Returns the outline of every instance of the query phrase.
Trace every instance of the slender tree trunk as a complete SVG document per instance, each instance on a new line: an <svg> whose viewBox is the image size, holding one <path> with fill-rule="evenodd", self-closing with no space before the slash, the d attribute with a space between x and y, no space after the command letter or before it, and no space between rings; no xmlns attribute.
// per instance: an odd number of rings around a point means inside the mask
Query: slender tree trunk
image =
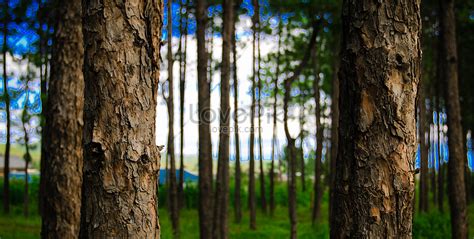
<svg viewBox="0 0 474 239"><path fill-rule="evenodd" d="M159 148L155 145L156 133L155 123L159 77L160 52L163 6L162 1L148 0L134 0L119 4L111 0L104 0L101 4L85 0L84 5L84 39L85 43L84 72L85 85L84 122L84 170L83 195L88 195L82 199L80 238L159 238L160 231L157 207L157 181L160 165Z"/></svg>
<svg viewBox="0 0 474 239"><path fill-rule="evenodd" d="M416 99L420 73L421 51L419 37L421 25L420 8L420 1L404 1L362 2L354 0L344 0L342 13L343 33L341 72L341 81L339 149L337 162L336 183L331 221L331 238L412 238L412 228L414 192L414 160L417 146L416 137Z"/></svg>
<svg viewBox="0 0 474 239"><path fill-rule="evenodd" d="M305 122L304 121L304 110L305 112L304 100L302 100L300 107L300 120L299 118L300 128L300 154L299 156L300 160L301 178L302 190L304 192L306 191L305 174L305 169L304 150L304 141L305 137L304 126Z"/></svg>
<svg viewBox="0 0 474 239"><path fill-rule="evenodd" d="M254 153L255 145L255 115L256 101L255 97L256 91L256 76L257 72L256 63L257 60L256 55L256 47L258 16L255 12L252 18L253 26L252 24L253 38L253 43L252 41L253 49L253 65L252 84L251 91L252 99L251 103L250 130L250 139L249 146L250 144L249 155L249 180L248 191L249 195L248 202L250 213L250 229L255 231L256 227L256 209L255 186L255 151ZM252 0L252 2L254 9L258 9L258 0Z"/></svg>
<svg viewBox="0 0 474 239"><path fill-rule="evenodd" d="M428 165L431 183L431 190L433 198L433 201L434 205L438 205L438 186L437 179L439 179L441 170L438 171L438 174L436 174L436 160L435 156L436 152L435 146L436 146L434 138L435 138L435 134L434 127L430 126L431 122L433 119L433 115L434 105L432 104L433 100L430 100L430 103L428 112L428 116L426 119L428 120L427 124L428 126L427 133L428 131L427 140L428 141L426 146L428 153L427 152L428 161Z"/></svg>
<svg viewBox="0 0 474 239"><path fill-rule="evenodd" d="M237 12L239 7L237 3L234 7L234 14L232 30L232 52L233 58L233 80L234 102L234 124L235 146L235 174L234 203L234 207L235 221L240 224L242 217L241 192L241 177L240 154L240 139L239 135L238 108L239 110L238 101L238 85L237 62L237 57L236 34L236 24L238 16Z"/></svg>
<svg viewBox="0 0 474 239"><path fill-rule="evenodd" d="M258 91L257 105L258 107L258 131L259 153L259 162L260 170L259 174L260 184L260 195L262 211L265 213L267 212L267 204L265 188L266 187L265 182L265 176L264 167L263 163L264 159L262 144L262 128L261 124L262 106L261 96L262 88L262 82L260 74L261 64L260 66L261 60L261 53L260 49L261 35L260 20L259 13L260 9L258 5L258 11L254 12L258 14L256 18L258 25L257 23L258 28L257 29L258 33L257 44L258 57L257 64Z"/></svg>
<svg viewBox="0 0 474 239"><path fill-rule="evenodd" d="M179 211L178 186L176 180L176 166L174 140L175 137L174 132L174 89L173 68L174 60L172 48L173 29L172 25L173 21L172 16L172 0L167 1L168 20L167 29L168 33L167 38L167 43L168 77L168 94L165 98L167 104L168 112L168 147L167 152L169 159L169 164L170 170L166 172L169 173L169 186L168 190L169 196L169 205L171 221L173 232L174 237L179 237Z"/></svg>
<svg viewBox="0 0 474 239"><path fill-rule="evenodd" d="M212 184L212 151L210 129L210 82L207 77L208 55L206 48L205 32L207 24L207 0L198 0L196 3L197 36L198 70L198 102L199 124L199 209L200 238L212 238L212 195L213 191Z"/></svg>
<svg viewBox="0 0 474 239"><path fill-rule="evenodd" d="M314 200L312 210L312 223L314 224L317 218L319 218L321 209L321 202L322 192L323 188L321 184L322 158L323 136L323 132L321 121L320 89L319 84L320 80L318 67L317 56L317 50L315 45L312 50L313 69L313 73L315 77L313 84L313 91L315 103L315 110L316 130L317 128L316 137L316 152L314 174L315 179L314 182Z"/></svg>
<svg viewBox="0 0 474 239"><path fill-rule="evenodd" d="M270 215L273 216L275 208L275 195L274 191L275 185L275 164L276 152L275 152L277 137L277 112L279 84L278 80L280 75L280 63L281 53L280 53L282 37L281 38L282 32L282 20L279 14L279 20L278 45L276 63L276 67L274 83L274 90L273 95L274 93L273 112L273 130L271 152L272 156L271 161L271 166L269 175L270 177L270 197L269 201L270 205Z"/></svg>
<svg viewBox="0 0 474 239"><path fill-rule="evenodd" d="M26 125L27 125L29 120L28 113L28 104L26 101L25 104L23 111L22 120L22 125L24 136L25 155L24 153L25 166L24 170L25 176L24 201L24 216L27 217L29 216L29 180L28 182L29 177L28 170L29 164L31 161L31 157L29 149L29 136L28 131ZM26 85L25 89L26 93L26 99L28 99L29 95L29 89L28 85L30 80L28 76L25 85ZM27 66L28 70L28 75L30 71L29 65L29 61Z"/></svg>
<svg viewBox="0 0 474 239"><path fill-rule="evenodd" d="M184 111L185 93L186 81L186 77L187 43L187 38L188 10L187 6L188 2L183 3L183 1L180 1L180 47L179 45L180 53L180 163L179 176L178 193L179 207L180 209L184 207L185 200L184 195ZM186 11L184 17L184 22L182 16L183 9ZM184 51L183 48L183 35L184 37Z"/></svg>
<svg viewBox="0 0 474 239"><path fill-rule="evenodd" d="M4 5L4 11L5 13L3 25L3 45L2 49L3 57L3 90L4 88L3 98L5 102L6 116L6 142L4 158L4 178L3 205L4 211L7 215L10 210L10 194L9 181L10 149L10 137L11 132L10 111L10 98L8 90L8 85L7 64L6 66L8 48L7 44L9 19L9 0L5 0Z"/></svg>
<svg viewBox="0 0 474 239"><path fill-rule="evenodd" d="M230 57L232 48L233 24L234 20L233 13L234 5L233 0L224 0L223 5L223 24L222 41L223 39L222 52L221 84L220 117L219 154L215 196L216 198L214 206L214 227L213 238L217 238L221 239L228 238L228 220L229 182L229 162L230 132L229 128L230 124L230 80L231 64Z"/></svg>
<svg viewBox="0 0 474 239"><path fill-rule="evenodd" d="M420 179L419 202L419 212L427 212L428 210L428 150L426 147L425 137L425 133L427 128L426 119L427 121L426 107L424 91L424 82L420 83L418 99L419 114L418 119L419 125L418 132L419 136L420 154Z"/></svg>
<svg viewBox="0 0 474 239"><path fill-rule="evenodd" d="M339 75L338 77L340 58L338 54L334 60L333 64L332 87L332 93L331 116L331 153L330 170L329 174L330 178L330 188L329 211L329 221L331 221L333 206L335 182L335 178L337 161L337 157L339 145L338 139L339 125ZM335 52L339 53L340 46L339 48L340 41L336 41L335 48ZM339 37L339 34L335 35Z"/></svg>
<svg viewBox="0 0 474 239"><path fill-rule="evenodd" d="M82 141L84 96L83 59L84 55L82 27L82 5L80 0L72 0L59 5L58 14L59 20L55 30L54 41L52 52L52 60L51 77L48 94L50 100L46 101L45 124L43 131L43 160L41 166L41 184L43 185L41 193L42 203L42 237L48 238L53 237L77 237L79 233L80 222L83 157Z"/></svg>
<svg viewBox="0 0 474 239"><path fill-rule="evenodd" d="M446 84L445 97L447 109L448 139L449 154L448 171L448 179L449 197L451 217L452 238L468 238L467 212L464 171L465 170L464 151L463 145L460 107L458 83L458 61L456 41L456 25L454 7L454 0L440 1L441 26L442 54L442 59L444 67L443 76Z"/></svg>
<svg viewBox="0 0 474 239"><path fill-rule="evenodd" d="M438 78L436 82L435 91L435 98L434 103L431 108L436 110L436 121L435 125L437 134L436 137L437 139L433 155L437 155L438 165L437 185L438 187L437 191L438 193L437 198L438 208L440 212L444 212L444 201L445 189L444 185L445 165L443 156L441 154L441 146L442 142L441 137L441 127L442 121L440 117L442 110L440 103L441 92L441 85L443 80L442 76L443 72L443 67L444 67L442 59L440 58L437 63L438 63L438 70L439 74ZM428 116L431 120L433 117L433 110L431 110L431 115ZM440 51L441 49L441 43L440 45Z"/></svg>

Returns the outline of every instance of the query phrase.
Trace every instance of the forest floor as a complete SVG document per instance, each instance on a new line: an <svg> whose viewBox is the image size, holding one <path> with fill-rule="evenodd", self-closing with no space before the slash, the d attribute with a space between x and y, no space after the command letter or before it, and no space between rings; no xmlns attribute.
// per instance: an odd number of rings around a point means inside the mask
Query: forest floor
<svg viewBox="0 0 474 239"><path fill-rule="evenodd" d="M268 238L288 238L289 232L288 209L283 207L277 207L274 217L264 214L260 210L257 215L257 230L253 231L249 230L249 224L248 211L244 211L243 219L240 224L235 223L233 215L229 215L230 227L230 238L249 238L253 239ZM40 238L41 220L37 212L37 207L31 207L32 213L28 218L23 217L22 206L18 205L13 207L12 213L8 216L0 212L0 239L20 238L22 239L35 238ZM450 231L449 216L447 213L441 214L435 208L429 214L416 214L414 222L414 238L450 238ZM323 202L321 219L312 227L310 218L311 212L308 208L299 207L298 212L298 238L329 238L329 229L327 219L327 202ZM181 238L199 238L198 217L197 210L191 209L181 210L180 218ZM172 238L171 224L167 210L163 208L159 210L160 216L161 231L163 239ZM474 203L469 208L469 217L474 219ZM474 226L471 222L469 231L474 232Z"/></svg>

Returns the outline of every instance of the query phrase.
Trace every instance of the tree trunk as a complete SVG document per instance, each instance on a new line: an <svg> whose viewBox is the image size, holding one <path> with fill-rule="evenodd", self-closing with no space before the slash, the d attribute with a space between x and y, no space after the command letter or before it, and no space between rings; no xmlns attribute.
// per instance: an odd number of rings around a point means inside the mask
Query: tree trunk
<svg viewBox="0 0 474 239"><path fill-rule="evenodd" d="M163 6L161 1L147 0L134 0L119 4L110 0L104 0L101 4L91 1L84 1L84 39L85 43L84 72L85 85L84 122L84 168L83 195L88 195L82 199L80 238L158 238L160 233L157 205L157 181L160 165L160 154L155 142L156 134L155 122L159 76L160 52Z"/></svg>
<svg viewBox="0 0 474 239"><path fill-rule="evenodd" d="M59 19L55 31L52 53L51 77L48 89L48 98L45 115L46 115L43 137L42 152L44 153L41 168L42 228L42 237L62 237L66 238L79 236L81 205L81 195L83 160L83 153L82 144L84 95L83 60L84 55L82 27L82 5L80 0L72 0L58 6L58 15Z"/></svg>
<svg viewBox="0 0 474 239"><path fill-rule="evenodd" d="M270 215L273 216L275 208L275 195L274 191L275 185L275 164L276 152L275 152L277 137L277 108L279 88L278 87L279 83L278 81L280 74L280 63L281 53L280 53L282 37L281 38L282 32L282 20L280 15L279 17L279 22L278 29L279 27L278 36L278 45L276 63L276 67L274 83L274 87L273 118L273 130L272 141L271 152L272 156L271 161L271 166L269 175L270 177L270 196L269 200L270 206Z"/></svg>
<svg viewBox="0 0 474 239"><path fill-rule="evenodd" d="M315 179L314 182L314 200L312 209L312 223L314 224L316 220L320 216L321 202L322 192L323 188L321 184L322 159L323 137L323 131L321 121L320 89L319 84L320 80L317 59L317 50L315 45L312 50L313 69L313 73L315 77L313 84L313 91L315 103L315 107L316 133L316 152L314 174Z"/></svg>
<svg viewBox="0 0 474 239"><path fill-rule="evenodd" d="M419 125L418 129L420 150L420 179L419 202L419 212L428 212L428 154L428 150L426 147L425 137L425 133L427 128L426 119L427 121L426 107L424 91L424 82L420 83L418 99L419 114L418 119Z"/></svg>
<svg viewBox="0 0 474 239"><path fill-rule="evenodd" d="M234 124L235 146L235 174L234 203L234 207L235 221L240 224L242 217L241 194L241 177L240 154L240 140L239 136L238 111L239 108L238 103L238 85L237 62L237 57L236 34L236 24L238 16L237 12L239 7L237 3L234 7L234 14L232 30L232 38L233 72L233 80L234 102Z"/></svg>
<svg viewBox="0 0 474 239"><path fill-rule="evenodd" d="M213 238L220 239L228 238L228 219L229 181L229 162L230 132L229 128L230 124L230 79L231 65L230 56L232 48L233 24L234 20L233 13L234 5L233 0L224 0L223 5L222 56L221 81L220 117L219 153L216 186L214 210L214 227Z"/></svg>
<svg viewBox="0 0 474 239"><path fill-rule="evenodd" d="M264 167L263 163L264 159L262 144L262 128L261 124L262 106L261 96L262 88L262 82L260 74L261 67L260 62L261 64L261 56L260 45L261 39L260 34L261 36L260 20L259 13L260 9L258 5L257 6L258 11L254 11L257 15L256 18L258 24L257 33L258 31L257 46L258 55L257 66L258 90L257 107L258 105L258 131L259 153L259 162L260 170L259 174L260 184L260 195L262 211L265 213L267 212L267 204L265 188L265 176Z"/></svg>
<svg viewBox="0 0 474 239"><path fill-rule="evenodd" d="M343 36L341 70L340 118L339 149L337 162L336 183L331 221L331 238L412 238L412 228L414 189L414 164L416 149L416 99L419 80L421 52L419 37L421 22L419 1L388 1L382 2L345 0L343 4Z"/></svg>
<svg viewBox="0 0 474 239"><path fill-rule="evenodd" d="M213 191L212 184L212 151L210 129L210 81L207 77L208 55L206 49L205 33L207 24L207 0L198 0L196 3L196 10L197 30L196 35L197 39L198 69L198 104L199 126L199 205L200 238L212 238L212 195Z"/></svg>
<svg viewBox="0 0 474 239"><path fill-rule="evenodd" d="M180 47L179 45L180 53L180 163L179 176L178 193L179 207L180 209L184 207L185 200L184 193L184 113L185 91L186 83L187 49L187 42L188 26L187 28L188 20L188 10L187 6L188 2L183 3L183 1L180 1ZM184 22L182 16L183 8L185 11ZM184 37L184 50L182 49L183 41L183 35Z"/></svg>
<svg viewBox="0 0 474 239"><path fill-rule="evenodd" d="M335 183L335 177L337 161L337 156L339 145L338 139L339 125L339 75L338 77L340 59L339 54L334 57L335 58L333 62L332 88L331 121L331 157L329 173L330 179L330 188L329 211L329 218L333 215L332 213ZM340 48L339 45L341 41L337 40L335 46L335 52L338 53ZM339 37L339 34L335 35ZM331 218L328 220L331 221Z"/></svg>
<svg viewBox="0 0 474 239"><path fill-rule="evenodd" d="M167 45L168 75L168 95L164 96L167 104L168 112L168 145L167 154L169 158L169 171L166 172L169 176L169 185L168 189L169 197L169 207L173 234L177 239L179 236L179 217L178 186L176 180L176 166L174 140L175 137L174 132L174 88L173 69L174 59L172 48L173 29L172 8L172 0L167 0L167 10L169 14L167 16L167 29L168 33L167 38Z"/></svg>
<svg viewBox="0 0 474 239"><path fill-rule="evenodd" d="M458 83L458 73L456 35L456 25L454 7L454 0L444 1L440 0L441 27L442 53L442 60L444 68L443 75L446 84L445 97L447 109L448 139L449 154L448 169L448 179L449 197L451 217L452 238L468 238L467 229L467 212L464 171L465 170L464 151L463 145L460 107Z"/></svg>
<svg viewBox="0 0 474 239"><path fill-rule="evenodd" d="M302 191L304 192L306 191L305 174L305 169L304 150L304 141L305 137L304 126L305 123L304 118L304 114L305 108L304 103L304 99L299 103L301 103L300 108L300 117L299 121L300 127L300 153L300 161L301 177Z"/></svg>
<svg viewBox="0 0 474 239"><path fill-rule="evenodd" d="M444 200L445 190L444 185L445 165L444 158L441 154L441 146L442 142L441 137L441 127L442 121L440 117L442 110L440 101L441 93L441 86L443 79L442 77L444 64L440 56L437 62L438 66L438 77L436 82L435 91L435 101L431 108L432 108L431 113L429 117L431 120L433 117L433 109L435 109L437 117L436 118L437 123L435 123L437 135L436 147L433 151L433 155L437 155L438 168L437 183L438 188L437 191L438 193L437 198L438 208L440 212L444 212ZM440 53L441 51L441 44L439 44Z"/></svg>
<svg viewBox="0 0 474 239"><path fill-rule="evenodd" d="M4 211L7 215L10 210L10 196L9 179L10 145L11 131L10 108L10 98L8 90L8 81L7 68L6 61L8 48L7 44L7 40L9 20L9 0L5 0L4 4L5 10L4 8L5 13L3 27L3 45L2 49L3 57L3 90L4 88L3 98L5 102L6 116L6 142L4 158L4 177L3 205Z"/></svg>
<svg viewBox="0 0 474 239"><path fill-rule="evenodd" d="M255 115L256 101L255 97L256 91L256 76L257 72L256 63L256 42L257 34L258 14L254 14L252 18L253 26L252 24L253 38L253 43L252 41L253 49L253 66L252 83L251 92L252 98L251 102L250 131L250 139L249 146L250 144L249 155L249 177L248 194L249 192L248 202L250 213L250 229L255 231L256 227L256 209L255 186L255 155L254 151L255 137ZM253 7L258 9L258 0L252 0Z"/></svg>

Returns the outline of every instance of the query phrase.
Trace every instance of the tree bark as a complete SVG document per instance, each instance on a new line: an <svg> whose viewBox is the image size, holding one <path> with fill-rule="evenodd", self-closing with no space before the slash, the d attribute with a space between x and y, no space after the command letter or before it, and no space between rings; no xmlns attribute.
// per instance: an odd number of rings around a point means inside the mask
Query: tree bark
<svg viewBox="0 0 474 239"><path fill-rule="evenodd" d="M449 154L448 169L448 181L452 236L454 238L468 238L468 233L467 212L464 171L465 167L463 142L459 96L458 75L458 62L456 39L456 24L454 8L454 0L440 1L442 53L442 61L444 66L443 77L446 84L445 98L447 109L448 139Z"/></svg>
<svg viewBox="0 0 474 239"><path fill-rule="evenodd" d="M4 158L4 170L3 205L4 211L7 215L10 210L10 196L9 179L10 145L11 131L10 108L10 98L8 90L8 85L7 64L6 66L8 48L7 44L9 19L9 0L5 0L4 5L4 11L5 13L3 25L3 45L2 49L3 57L3 87L4 91L3 96L3 100L5 101L6 119L6 142Z"/></svg>
<svg viewBox="0 0 474 239"><path fill-rule="evenodd" d="M336 176L336 183L331 221L331 238L412 238L412 228L414 189L414 164L416 149L416 99L419 80L421 52L419 37L421 25L420 8L420 1L386 1L382 2L346 0L343 3L343 34L341 70L340 118L339 147Z"/></svg>
<svg viewBox="0 0 474 239"><path fill-rule="evenodd" d="M314 174L315 178L314 185L314 198L312 214L312 223L314 224L317 218L319 218L321 209L321 202L322 192L323 188L321 184L322 159L323 137L323 131L321 121L320 89L319 84L320 80L317 59L317 50L315 45L312 50L313 69L313 73L315 77L313 84L313 91L315 103L315 109L316 131L316 152Z"/></svg>
<svg viewBox="0 0 474 239"><path fill-rule="evenodd" d="M213 238L220 239L228 238L228 217L229 183L229 162L230 132L229 128L230 124L230 79L231 65L230 56L232 47L233 25L234 20L233 13L234 5L233 0L223 0L223 26L222 39L223 43L222 48L221 88L220 111L220 124L219 147L218 169L217 174L214 210L214 217Z"/></svg>
<svg viewBox="0 0 474 239"><path fill-rule="evenodd" d="M210 129L210 81L207 76L208 56L206 49L205 33L207 24L207 0L198 0L196 3L196 10L197 30L196 35L197 39L198 69L198 103L199 125L199 187L199 212L200 234L200 238L212 238L212 195L213 191L212 184L212 151Z"/></svg>
<svg viewBox="0 0 474 239"><path fill-rule="evenodd" d="M427 127L426 121L427 119L425 98L424 91L424 82L420 83L418 99L419 114L418 118L419 128L418 128L420 152L420 179L419 202L419 212L428 212L428 154L428 150L426 146L425 138L425 134Z"/></svg>
<svg viewBox="0 0 474 239"><path fill-rule="evenodd" d="M88 195L82 199L80 238L159 238L160 231L157 207L157 181L160 165L160 154L155 142L155 123L159 74L160 52L163 6L162 1L150 0L134 0L119 4L111 0L105 0L100 3L86 0L83 7L84 13L84 39L85 43L84 72L85 85L84 122L84 168L83 195Z"/></svg>
<svg viewBox="0 0 474 239"><path fill-rule="evenodd" d="M234 207L235 221L240 224L242 217L241 192L241 181L240 150L240 144L239 129L238 114L239 110L238 101L238 89L239 89L238 85L237 62L237 56L236 33L236 25L238 16L237 12L239 7L239 3L234 6L234 15L232 29L232 36L233 74L233 80L234 102L234 125L235 147L235 175L234 182L235 180L234 195Z"/></svg>
<svg viewBox="0 0 474 239"><path fill-rule="evenodd" d="M174 57L172 49L173 25L172 1L168 0L167 3L167 29L168 33L167 38L167 50L168 70L167 91L168 95L164 94L168 110L168 143L167 154L169 158L169 171L167 171L167 175L169 175L169 185L168 189L169 197L169 210L173 233L174 237L179 238L179 217L178 186L176 180L176 169L175 150L174 137L175 139L174 130L174 86L173 71Z"/></svg>
<svg viewBox="0 0 474 239"><path fill-rule="evenodd" d="M78 237L80 225L82 175L83 163L83 152L82 145L84 94L83 59L84 55L82 25L82 5L80 0L72 0L59 5L57 10L59 19L56 26L52 51L51 76L48 89L48 99L45 109L45 126L43 130L43 141L42 145L43 159L41 163L42 233L43 238L57 237L68 238Z"/></svg>

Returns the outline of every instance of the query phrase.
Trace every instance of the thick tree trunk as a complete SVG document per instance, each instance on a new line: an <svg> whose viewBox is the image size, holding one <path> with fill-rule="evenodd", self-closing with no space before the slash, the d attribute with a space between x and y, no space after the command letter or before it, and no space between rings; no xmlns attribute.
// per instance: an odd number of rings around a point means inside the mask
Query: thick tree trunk
<svg viewBox="0 0 474 239"><path fill-rule="evenodd" d="M251 104L250 128L249 157L249 177L248 192L249 196L248 198L248 202L250 213L250 229L255 231L256 227L256 209L255 186L255 151L254 153L255 145L255 115L256 101L255 97L256 89L256 76L257 72L256 63L256 42L258 18L257 19L258 14L254 14L252 18L253 23L252 27L253 35L253 43L252 41L253 49L253 67L252 82L251 93L252 97ZM258 0L252 0L253 6L254 8L258 9Z"/></svg>
<svg viewBox="0 0 474 239"><path fill-rule="evenodd" d="M323 188L321 184L322 159L323 137L323 131L321 121L320 89L319 84L320 80L317 59L317 50L315 45L312 50L313 69L313 73L315 77L313 84L313 91L315 103L315 109L316 131L316 152L314 174L314 198L312 210L312 223L314 224L316 220L320 216L322 192Z"/></svg>
<svg viewBox="0 0 474 239"><path fill-rule="evenodd" d="M442 59L444 67L443 76L446 85L445 96L447 111L448 137L449 156L448 169L448 179L449 197L451 217L452 238L468 238L467 212L464 171L465 167L463 142L459 96L458 77L458 62L456 39L456 25L454 7L454 0L447 0L449 1L440 0L441 27L442 53Z"/></svg>
<svg viewBox="0 0 474 239"><path fill-rule="evenodd" d="M200 234L200 238L212 238L212 196L213 192L212 183L212 151L210 129L210 81L207 76L208 56L206 49L205 33L207 24L207 0L198 0L196 3L196 10L197 30L196 35L197 39L198 69L198 104L199 126L199 155L198 159L199 163L199 212Z"/></svg>
<svg viewBox="0 0 474 239"><path fill-rule="evenodd" d="M79 236L81 204L81 195L83 160L83 152L82 145L84 94L83 59L84 55L82 27L82 5L80 0L72 0L58 6L58 22L55 31L52 53L51 77L48 89L48 98L45 115L45 126L43 130L43 142L42 146L43 158L41 165L42 228L42 237L47 238L54 237L71 238Z"/></svg>
<svg viewBox="0 0 474 239"><path fill-rule="evenodd" d="M428 150L426 147L425 137L425 133L427 128L426 119L427 121L426 107L424 91L424 83L420 83L418 99L419 114L418 118L419 128L418 128L420 152L420 179L419 202L419 212L428 212Z"/></svg>
<svg viewBox="0 0 474 239"><path fill-rule="evenodd" d="M279 84L280 68L280 63L281 53L280 53L282 37L281 38L282 32L282 20L280 15L279 20L278 45L276 63L276 67L274 83L274 90L273 95L274 93L273 112L273 130L272 141L271 152L272 156L271 161L271 166L269 175L270 179L270 187L269 191L270 195L269 201L270 205L270 215L273 216L275 208L275 195L274 191L275 187L275 164L276 152L275 152L277 137L277 108L279 88L278 89Z"/></svg>
<svg viewBox="0 0 474 239"><path fill-rule="evenodd" d="M5 13L3 25L3 45L2 49L3 57L3 87L4 91L3 96L3 100L5 101L6 117L6 142L4 158L4 171L3 204L4 211L7 215L10 210L10 196L9 179L10 145L11 124L10 119L10 98L8 90L8 81L7 68L6 61L8 48L7 43L8 30L9 18L9 0L5 0L4 4L3 9Z"/></svg>
<svg viewBox="0 0 474 239"><path fill-rule="evenodd" d="M172 0L167 0L167 13L168 11L167 20L167 32L168 30L167 41L168 79L167 82L168 83L167 96L164 94L168 110L168 139L167 154L169 158L169 171L167 171L167 175L169 175L169 182L168 186L169 199L168 203L171 220L173 235L178 238L179 236L179 209L178 188L176 176L175 146L174 141L175 136L174 133L174 80L173 73L174 57L172 49L173 28L172 9Z"/></svg>
<svg viewBox="0 0 474 239"><path fill-rule="evenodd" d="M234 195L234 207L235 221L240 224L242 217L241 192L241 177L240 154L240 144L238 116L239 109L238 102L238 89L239 89L238 85L237 62L237 54L236 35L236 31L237 13L239 6L237 3L234 7L234 14L232 30L232 38L233 72L233 80L234 102L234 124L235 146L235 175L234 182L235 180Z"/></svg>
<svg viewBox="0 0 474 239"><path fill-rule="evenodd" d="M155 142L156 134L155 122L159 76L160 52L163 6L161 1L151 0L134 0L119 4L111 0L104 0L101 4L85 0L84 5L84 33L85 49L84 68L85 90L84 117L84 167L83 196L81 214L80 238L159 238L160 230L157 209L157 180L160 164L160 154Z"/></svg>
<svg viewBox="0 0 474 239"><path fill-rule="evenodd" d="M419 36L421 26L420 1L388 1L382 2L345 0L343 4L343 35L341 71L340 118L339 149L337 162L336 183L331 221L331 238L412 238L412 228L414 189L414 164L416 149L416 99L419 80L421 51Z"/></svg>
<svg viewBox="0 0 474 239"><path fill-rule="evenodd" d="M230 124L230 79L231 65L230 56L232 48L233 26L234 19L233 14L234 5L232 0L224 0L223 5L223 26L222 39L223 43L222 48L221 88L220 111L220 118L219 153L216 186L214 210L214 215L213 238L220 239L228 238L228 217L229 185L229 162L230 132L229 128Z"/></svg>

